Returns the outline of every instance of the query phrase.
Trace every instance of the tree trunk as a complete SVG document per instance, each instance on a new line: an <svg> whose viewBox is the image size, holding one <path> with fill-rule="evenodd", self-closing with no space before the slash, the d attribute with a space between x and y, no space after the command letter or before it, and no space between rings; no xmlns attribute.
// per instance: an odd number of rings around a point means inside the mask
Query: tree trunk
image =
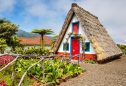
<svg viewBox="0 0 126 86"><path fill-rule="evenodd" d="M45 35L41 34L41 41L40 39L41 44L41 48L44 49L44 36Z"/></svg>

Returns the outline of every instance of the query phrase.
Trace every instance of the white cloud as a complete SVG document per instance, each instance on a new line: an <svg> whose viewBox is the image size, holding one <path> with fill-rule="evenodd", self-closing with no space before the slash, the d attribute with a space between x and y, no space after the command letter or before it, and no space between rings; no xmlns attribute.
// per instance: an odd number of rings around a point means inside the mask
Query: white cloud
<svg viewBox="0 0 126 86"><path fill-rule="evenodd" d="M107 30L108 32L114 40L115 41L118 43L123 43L123 44L125 43L126 45L126 9L125 11L126 5L126 0L121 0L123 1L117 0L103 0L105 1L101 0L87 0L85 1L81 0L79 3L81 6L93 14L94 14L99 17L99 18L101 22Z"/></svg>
<svg viewBox="0 0 126 86"><path fill-rule="evenodd" d="M8 12L13 10L15 2L17 1L13 0L0 0L0 13L4 12Z"/></svg>
<svg viewBox="0 0 126 86"><path fill-rule="evenodd" d="M25 7L25 13L29 15L42 18L43 17L47 17L48 18L53 16L53 17L57 15L58 14L54 11L53 11L51 7L49 7L47 3L45 3L41 0L34 0L30 1L26 0L23 0L23 3Z"/></svg>
<svg viewBox="0 0 126 86"><path fill-rule="evenodd" d="M126 9L125 11L126 5L125 6L126 2L125 0L120 1L120 0L87 0L55 0L50 0L50 3L48 4L43 2L39 0L34 0L31 2L25 0L26 7L26 11L30 13L31 15L36 16L40 18L38 23L42 25L44 26L42 27L50 27L54 28L54 31L59 32L61 29L62 24L63 26L64 18L61 16L65 16L70 8L72 3L74 2L79 3L77 4L81 6L85 9L99 17L99 18L101 22L107 30L110 35L111 35L114 40L115 41L119 43L126 43L125 39L126 39L125 33L126 33L126 14ZM41 19L45 18L47 19L43 22L41 22Z"/></svg>
<svg viewBox="0 0 126 86"><path fill-rule="evenodd" d="M31 1L23 0L22 2L24 6L25 10L22 14L24 15L24 22L26 26L30 26L31 27L28 28L32 28L31 29L36 28L49 28L53 29L55 33L58 33L60 31L63 24L64 20L62 16L64 16L63 14L67 15L63 12L67 9L61 9L58 4L59 3L61 2L57 2L55 3L51 2L50 4L44 3L40 0L35 0ZM29 18L33 18L33 17L37 17L38 18L34 20L36 21L34 21L32 19ZM33 21L34 23L34 25L31 24L33 24ZM68 8L67 10L69 10ZM32 17L30 16L34 16ZM30 25L32 25L33 26L31 26ZM32 30L28 29L30 30L30 31Z"/></svg>
<svg viewBox="0 0 126 86"><path fill-rule="evenodd" d="M33 0L33 1L24 0L25 12L34 16L41 17L39 16L44 16L45 15L47 10L47 6L41 2L39 1L41 0L35 0L37 1Z"/></svg>
<svg viewBox="0 0 126 86"><path fill-rule="evenodd" d="M107 30L108 32L114 40L115 41L118 43L125 43L126 45L126 9L125 11L126 5L126 0L88 0L48 0L50 1L44 0L6 0L0 0L0 13L12 11L14 9L15 3L18 5L22 5L22 7L24 10L19 13L23 16L24 16L24 22L21 22L24 28L26 27L28 30L29 31L34 28L52 28L56 33L60 32L62 26L65 19L65 17L70 8L72 3L75 2L86 10L87 10L98 17L100 17L99 18L101 22ZM18 3L15 2L19 1L18 2ZM34 18L35 16L35 20Z"/></svg>
<svg viewBox="0 0 126 86"><path fill-rule="evenodd" d="M99 19L104 26L107 30L110 35L114 40L115 42L120 43L126 44L126 9L125 11L126 5L126 0L121 0L123 1L117 0L103 0L105 1L101 0L75 0L77 1L70 0L64 1L66 0L57 0L56 4L55 2L55 8L56 6L57 10L62 10L59 12L64 11L61 13L67 12L70 8L72 2L75 2L86 10L87 10L98 17L99 17Z"/></svg>

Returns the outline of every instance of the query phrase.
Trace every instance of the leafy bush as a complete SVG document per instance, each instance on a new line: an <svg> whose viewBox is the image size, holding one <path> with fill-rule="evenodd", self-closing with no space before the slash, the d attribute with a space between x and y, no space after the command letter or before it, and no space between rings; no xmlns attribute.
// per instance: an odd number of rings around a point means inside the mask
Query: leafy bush
<svg viewBox="0 0 126 86"><path fill-rule="evenodd" d="M0 65L4 65L8 63L14 59L16 57L9 55L2 55L4 56L0 56Z"/></svg>
<svg viewBox="0 0 126 86"><path fill-rule="evenodd" d="M39 81L44 83L51 82L55 84L55 83L59 83L61 78L63 77L76 76L84 71L80 68L80 66L76 64L71 64L66 61L62 62L58 59L53 59L55 60L45 60L44 63L44 73L45 77L43 79L43 70L42 65L43 63L41 62L33 67L28 71L28 74L29 78L28 77L25 78L29 79L30 78L33 77L37 79ZM19 83L19 81L21 78L21 77L28 67L34 63L38 61L38 59L20 59L16 62L15 71L15 80L16 78L15 84ZM3 75L4 74L5 77L5 75L10 78L7 78L6 77L3 79L7 81L7 85L11 86L9 85L11 85L11 77L10 77L12 72L12 66L10 67L8 67L5 72L0 75L0 77ZM24 80L24 83L28 81L26 80ZM7 76L8 75L10 76Z"/></svg>
<svg viewBox="0 0 126 86"><path fill-rule="evenodd" d="M0 86L7 86L6 82L4 80L0 80Z"/></svg>
<svg viewBox="0 0 126 86"><path fill-rule="evenodd" d="M4 53L4 51L7 47L6 40L2 38L0 38L0 53Z"/></svg>
<svg viewBox="0 0 126 86"><path fill-rule="evenodd" d="M59 80L64 76L75 76L83 72L83 71L80 67L79 65L75 64L71 64L67 62L61 62L60 60L54 59L56 60L48 60L44 61L44 65L45 69L44 68L45 77L46 78L42 79L42 66L43 65L39 64L34 67L29 71L29 75L33 75L40 80L45 83L47 82L58 83L59 83Z"/></svg>
<svg viewBox="0 0 126 86"><path fill-rule="evenodd" d="M45 55L49 55L49 51L48 53L49 50L45 49L32 47L27 47L29 48L25 49L21 47L18 47L16 48L14 53L23 54L23 55L26 54L32 54Z"/></svg>
<svg viewBox="0 0 126 86"><path fill-rule="evenodd" d="M36 62L36 59L20 59L16 62L16 66L15 71L19 73L24 71L32 64Z"/></svg>
<svg viewBox="0 0 126 86"><path fill-rule="evenodd" d="M84 59L85 63L90 63L95 64L97 62L94 60L85 60Z"/></svg>
<svg viewBox="0 0 126 86"><path fill-rule="evenodd" d="M117 44L120 49L121 49L124 54L126 54L126 45Z"/></svg>

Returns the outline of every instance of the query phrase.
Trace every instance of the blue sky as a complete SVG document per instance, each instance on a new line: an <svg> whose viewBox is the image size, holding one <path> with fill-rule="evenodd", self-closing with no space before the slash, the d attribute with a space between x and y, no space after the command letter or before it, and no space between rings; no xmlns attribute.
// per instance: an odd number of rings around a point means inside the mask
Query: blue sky
<svg viewBox="0 0 126 86"><path fill-rule="evenodd" d="M25 31L30 32L35 28L46 28L53 29L53 30L57 35L60 31L62 26L65 19L66 15L69 10L71 6L71 3L75 2L82 7L95 15L99 17L99 19L104 26L107 30L116 43L119 43L126 44L126 9L125 11L126 5L126 0L86 0L0 0L0 18L5 18L9 20L18 25L19 25L19 28Z"/></svg>

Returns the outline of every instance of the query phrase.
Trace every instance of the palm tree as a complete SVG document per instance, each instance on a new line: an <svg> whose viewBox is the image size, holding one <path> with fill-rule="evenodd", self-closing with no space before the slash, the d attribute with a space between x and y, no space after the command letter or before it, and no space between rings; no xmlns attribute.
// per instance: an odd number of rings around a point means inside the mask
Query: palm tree
<svg viewBox="0 0 126 86"><path fill-rule="evenodd" d="M32 33L37 33L41 35L40 44L42 49L44 49L44 35L49 35L53 33L54 32L50 29L34 29L33 28Z"/></svg>

